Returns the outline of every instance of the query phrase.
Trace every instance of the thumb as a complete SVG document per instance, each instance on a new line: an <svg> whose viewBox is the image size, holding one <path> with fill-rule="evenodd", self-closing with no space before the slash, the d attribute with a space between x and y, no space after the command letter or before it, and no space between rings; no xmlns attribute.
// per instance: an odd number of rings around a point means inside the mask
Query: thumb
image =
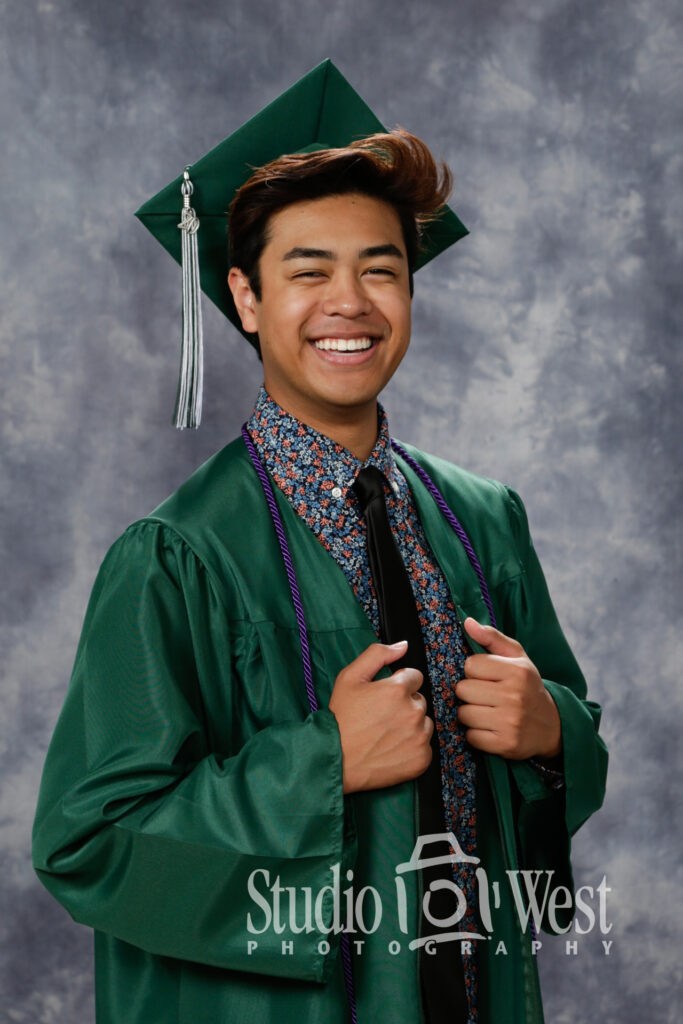
<svg viewBox="0 0 683 1024"><path fill-rule="evenodd" d="M347 665L343 671L350 682L369 682L373 680L381 668L396 661L405 655L407 647L407 641L401 641L397 643L389 645L378 643L374 643L369 646L355 659Z"/></svg>
<svg viewBox="0 0 683 1024"><path fill-rule="evenodd" d="M507 657L518 657L523 653L523 649L517 640L504 634L493 626L480 623L472 617L467 617L464 623L465 630L476 643L485 648L492 654Z"/></svg>

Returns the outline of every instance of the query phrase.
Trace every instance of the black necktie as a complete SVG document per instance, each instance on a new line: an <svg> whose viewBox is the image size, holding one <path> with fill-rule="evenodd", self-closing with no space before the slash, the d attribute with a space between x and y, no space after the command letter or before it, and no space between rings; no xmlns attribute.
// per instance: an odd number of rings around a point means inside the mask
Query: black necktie
<svg viewBox="0 0 683 1024"><path fill-rule="evenodd" d="M434 719L434 712L423 637L409 576L390 526L384 495L385 476L377 467L369 466L360 470L354 485L366 521L369 562L378 602L381 641L387 643L408 640L407 654L391 666L394 671L403 666L417 668L424 676L420 691L425 697L428 714ZM469 1017L459 946L456 942L436 943L436 952L431 955L421 950L420 966L423 1006L429 1024L465 1024ZM421 835L445 832L438 737L436 727L432 736L432 760L428 769L417 779L420 827ZM435 917L446 919L453 911L453 896L443 889L438 889L430 897L430 910ZM436 879L444 878L453 881L449 864L422 869L423 891ZM421 915L421 935L434 934L436 928Z"/></svg>

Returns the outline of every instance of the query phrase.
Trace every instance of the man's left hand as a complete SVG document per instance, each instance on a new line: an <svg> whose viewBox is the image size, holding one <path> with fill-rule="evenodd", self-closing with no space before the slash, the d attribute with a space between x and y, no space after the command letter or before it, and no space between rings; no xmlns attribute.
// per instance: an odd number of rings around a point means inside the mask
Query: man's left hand
<svg viewBox="0 0 683 1024"><path fill-rule="evenodd" d="M456 684L455 693L464 703L458 707L458 718L465 728L467 740L473 747L508 758L521 760L534 757L548 760L559 755L562 748L561 723L556 705L543 683L538 670L526 654L520 643L491 626L481 624L469 616L463 626L475 642L486 649L489 653L472 655L465 660L465 677Z"/></svg>

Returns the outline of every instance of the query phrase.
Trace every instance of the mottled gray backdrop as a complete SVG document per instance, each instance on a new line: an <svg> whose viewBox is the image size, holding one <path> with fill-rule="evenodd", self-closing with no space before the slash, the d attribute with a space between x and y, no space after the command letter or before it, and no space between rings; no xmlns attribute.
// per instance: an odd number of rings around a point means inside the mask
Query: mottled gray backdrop
<svg viewBox="0 0 683 1024"><path fill-rule="evenodd" d="M578 937L577 955L566 955L564 938L546 938L539 954L549 1023L680 1020L680 718L681 319L683 188L683 23L678 0L377 0L373 3L278 0L117 0L2 0L0 48L1 163L2 539L2 654L0 1020L24 1024L93 1022L91 938L42 890L29 865L29 836L44 753L64 695L89 589L108 546L129 522L151 509L240 428L261 380L257 358L212 307L205 306L208 369L204 424L196 435L170 429L179 347L179 272L131 213L150 195L325 57L330 56L386 124L414 129L451 165L457 182L453 202L472 234L418 276L412 349L385 397L393 433L520 490L563 624L604 710L604 732L612 753L606 805L575 839L576 884L596 885L607 875L611 954L604 955L597 931Z"/></svg>

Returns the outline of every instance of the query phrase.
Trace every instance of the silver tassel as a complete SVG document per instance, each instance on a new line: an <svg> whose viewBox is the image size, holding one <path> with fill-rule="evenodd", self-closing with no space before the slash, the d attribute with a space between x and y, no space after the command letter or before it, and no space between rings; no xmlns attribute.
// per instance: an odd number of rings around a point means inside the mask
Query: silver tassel
<svg viewBox="0 0 683 1024"><path fill-rule="evenodd" d="M180 372L174 417L174 425L180 429L198 427L201 421L203 381L203 337L197 235L200 222L190 204L194 188L189 176L189 168L185 168L181 188L183 199L181 221L178 227L182 233L183 331Z"/></svg>

